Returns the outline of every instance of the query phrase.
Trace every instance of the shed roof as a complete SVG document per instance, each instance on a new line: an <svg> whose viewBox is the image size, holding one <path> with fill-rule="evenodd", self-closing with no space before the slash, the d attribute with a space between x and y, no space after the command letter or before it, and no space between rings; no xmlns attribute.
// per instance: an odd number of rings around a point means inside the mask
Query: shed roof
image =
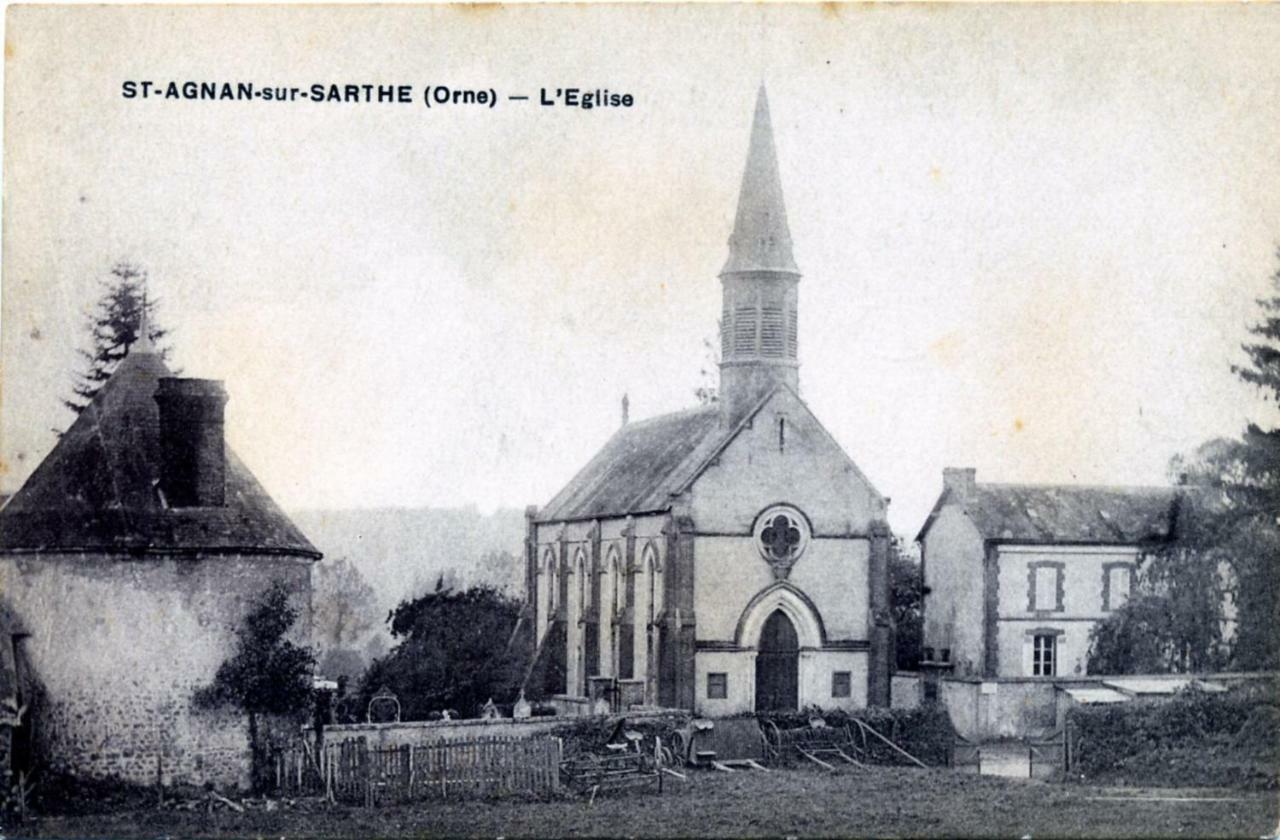
<svg viewBox="0 0 1280 840"><path fill-rule="evenodd" d="M166 508L156 489L160 474L159 409L154 397L160 378L172 375L157 353L130 352L11 500L0 511L0 552L44 552L85 551L150 553L268 553L317 558L321 555L294 525L230 448L226 449L226 500L221 507Z"/></svg>

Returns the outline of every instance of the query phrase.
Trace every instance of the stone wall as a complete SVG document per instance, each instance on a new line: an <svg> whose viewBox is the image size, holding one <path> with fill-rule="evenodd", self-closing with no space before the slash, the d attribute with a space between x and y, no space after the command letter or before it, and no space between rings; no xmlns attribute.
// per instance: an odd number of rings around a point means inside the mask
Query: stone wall
<svg viewBox="0 0 1280 840"><path fill-rule="evenodd" d="M923 646L932 651L935 660L941 661L944 649L957 674L976 675L984 673L984 542L982 536L960 506L949 504L942 509L931 525L922 546L923 583L928 592L924 600L923 627Z"/></svg>
<svg viewBox="0 0 1280 840"><path fill-rule="evenodd" d="M250 764L247 720L230 710L201 711L192 708L193 691L211 681L220 665L234 651L234 632L252 601L277 578L290 588L302 613L296 635L305 642L310 632L310 561L298 558L244 555L143 557L67 554L45 555L0 555L0 586L29 634L20 644L39 687L33 723L41 762L51 769L83 776L153 784L161 762L165 781L240 787L248 784Z"/></svg>
<svg viewBox="0 0 1280 840"><path fill-rule="evenodd" d="M507 718L446 721L426 721L333 725L324 727L324 740L327 745L364 737L370 748L421 744L439 740L456 741L490 737L529 737L551 733L561 727L587 721L600 721L602 730L607 722L619 720L619 716L574 717L547 716L520 720ZM672 710L631 711L621 717L630 722L639 723L648 720L662 720L673 716Z"/></svg>

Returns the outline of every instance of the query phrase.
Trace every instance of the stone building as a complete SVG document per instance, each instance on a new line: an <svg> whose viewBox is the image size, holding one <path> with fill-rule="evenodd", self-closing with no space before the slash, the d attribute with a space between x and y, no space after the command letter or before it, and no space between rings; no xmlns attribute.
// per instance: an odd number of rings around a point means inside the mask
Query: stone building
<svg viewBox="0 0 1280 840"><path fill-rule="evenodd" d="M90 403L0 513L0 703L17 739L30 745L42 767L84 776L154 783L159 769L165 781L240 786L248 782L250 765L246 719L236 712L193 709L192 697L234 650L234 631L252 601L277 579L295 594L303 619L299 634L309 633L311 564L321 556L287 518L223 440L225 394L220 381L174 378L146 338L134 345ZM13 728L18 708L27 707L20 727Z"/></svg>
<svg viewBox="0 0 1280 840"><path fill-rule="evenodd" d="M545 507L529 511L526 551L526 588L535 614L536 666L546 693L684 708L708 715L810 706L852 708L888 701L890 657L887 566L886 499L879 494L798 395L798 269L793 256L765 91L759 92L728 258L720 273L723 297L719 401L623 426Z"/></svg>
<svg viewBox="0 0 1280 840"><path fill-rule="evenodd" d="M1085 673L1091 628L1126 601L1141 555L1172 540L1185 499L1179 489L1168 487L1103 487L977 483L975 469L944 469L944 489L919 533L924 587L924 664L962 676L1007 677L1065 677Z"/></svg>

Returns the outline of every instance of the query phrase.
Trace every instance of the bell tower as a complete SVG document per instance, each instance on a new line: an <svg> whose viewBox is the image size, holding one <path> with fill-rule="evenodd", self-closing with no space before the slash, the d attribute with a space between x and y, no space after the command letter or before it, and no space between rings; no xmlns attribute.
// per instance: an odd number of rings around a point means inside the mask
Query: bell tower
<svg viewBox="0 0 1280 840"><path fill-rule="evenodd" d="M758 92L747 159L741 185L734 228L729 240L729 256L719 275L722 283L721 350L719 395L723 417L730 424L736 423L764 393L780 382L798 388L797 330L797 286L801 275L794 260L772 132L766 91L762 84Z"/></svg>

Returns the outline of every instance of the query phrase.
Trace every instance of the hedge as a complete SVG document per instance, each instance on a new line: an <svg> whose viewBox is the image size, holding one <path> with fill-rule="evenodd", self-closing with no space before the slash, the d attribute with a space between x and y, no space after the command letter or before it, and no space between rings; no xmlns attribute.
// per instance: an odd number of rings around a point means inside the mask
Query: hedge
<svg viewBox="0 0 1280 840"><path fill-rule="evenodd" d="M1224 693L1207 693L1193 684L1167 699L1137 700L1123 704L1075 707L1068 715L1072 757L1072 777L1082 780L1121 783L1277 788L1280 770L1280 683L1269 680L1238 686Z"/></svg>

